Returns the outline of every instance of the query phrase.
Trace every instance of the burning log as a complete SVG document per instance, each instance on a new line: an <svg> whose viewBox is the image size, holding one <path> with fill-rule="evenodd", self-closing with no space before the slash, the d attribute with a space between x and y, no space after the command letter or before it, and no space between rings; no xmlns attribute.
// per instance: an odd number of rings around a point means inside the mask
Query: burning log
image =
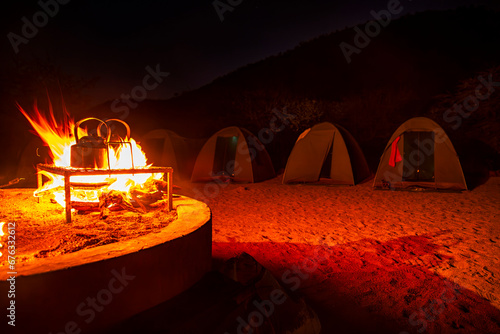
<svg viewBox="0 0 500 334"><path fill-rule="evenodd" d="M106 219L111 211L115 211L124 210L139 213L145 213L157 209L167 209L169 194L162 191L168 188L168 182L151 179L144 183L130 187L130 191L111 190L107 190L108 185L79 185L75 188L74 182L70 191L71 199L71 208L76 210L80 214L87 214L93 212L100 212L100 219ZM64 191L63 187L48 189L43 189L37 192L37 197L49 197L51 201L55 203L54 198L54 191ZM98 202L94 201L97 197Z"/></svg>
<svg viewBox="0 0 500 334"><path fill-rule="evenodd" d="M146 208L134 193L131 192L130 195L135 202L139 205L142 210L142 212L147 212L147 209Z"/></svg>
<svg viewBox="0 0 500 334"><path fill-rule="evenodd" d="M54 193L57 192L62 192L64 191L64 187L62 186L57 186L59 187L43 189L38 189L35 197L51 196L54 197Z"/></svg>
<svg viewBox="0 0 500 334"><path fill-rule="evenodd" d="M169 191L169 185L167 181L155 179L153 181L158 190L164 192L164 193L168 193ZM182 188L173 184L172 187L174 189L180 190Z"/></svg>
<svg viewBox="0 0 500 334"><path fill-rule="evenodd" d="M140 189L131 189L130 194L132 195L130 196L138 197L144 201L146 201L150 203L153 203L163 198L163 194L161 191L149 192L144 191Z"/></svg>
<svg viewBox="0 0 500 334"><path fill-rule="evenodd" d="M159 191L168 192L168 183L162 180L153 180L153 182L155 186Z"/></svg>
<svg viewBox="0 0 500 334"><path fill-rule="evenodd" d="M99 219L106 219L109 215L109 210L111 206L117 206L122 209L134 212L142 212L134 207L124 192L113 190L106 193L102 193L99 197L99 206L100 212Z"/></svg>
<svg viewBox="0 0 500 334"><path fill-rule="evenodd" d="M149 204L157 201L162 199L164 194L162 186L157 186L160 184L156 181L160 181L165 184L166 182L159 180L149 180L143 185L134 186L130 188L130 194L148 202Z"/></svg>
<svg viewBox="0 0 500 334"><path fill-rule="evenodd" d="M93 202L73 202L72 204L72 208L76 210L77 210L78 213L84 213L96 211L99 211L99 203Z"/></svg>

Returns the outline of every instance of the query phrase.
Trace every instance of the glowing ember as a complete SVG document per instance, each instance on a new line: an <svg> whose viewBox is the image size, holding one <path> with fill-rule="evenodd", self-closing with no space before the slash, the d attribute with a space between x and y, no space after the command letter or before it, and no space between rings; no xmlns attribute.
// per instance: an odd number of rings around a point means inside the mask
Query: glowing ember
<svg viewBox="0 0 500 334"><path fill-rule="evenodd" d="M58 122L54 115L52 106L49 101L49 117L45 117L34 105L34 115L30 115L18 105L19 109L28 120L36 132L49 148L55 166L70 169L76 169L71 166L71 146L75 144L74 132L75 122L64 108L64 116L62 121ZM163 173L148 173L140 174L135 174L70 176L70 184L76 184L93 185L95 189L71 189L71 202L99 202L100 193L116 190L128 193L132 187L141 188L147 181L159 180L163 177ZM141 148L133 138L124 138L122 143L109 145L109 159L110 169L146 169L150 167L147 163L147 159ZM55 199L61 206L65 207L64 177L45 171L39 172L50 180L34 192L35 197L48 193L53 194ZM88 136L87 130L78 128L78 137Z"/></svg>

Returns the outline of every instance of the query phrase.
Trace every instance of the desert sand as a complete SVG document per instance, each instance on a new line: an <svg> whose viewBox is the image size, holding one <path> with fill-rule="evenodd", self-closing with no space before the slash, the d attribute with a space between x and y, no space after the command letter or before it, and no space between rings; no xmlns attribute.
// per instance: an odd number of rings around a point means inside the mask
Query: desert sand
<svg viewBox="0 0 500 334"><path fill-rule="evenodd" d="M205 201L211 208L213 221L212 252L215 270L226 260L245 251L270 271L292 295L302 297L318 314L324 333L500 333L500 177L492 177L485 183L469 191L457 192L407 191L374 190L370 181L354 186L334 186L322 184L306 184L282 185L280 176L264 182L251 184L221 183L180 183L177 193ZM29 189L17 192L24 198L32 198ZM25 218L23 209L13 210Z"/></svg>
<svg viewBox="0 0 500 334"><path fill-rule="evenodd" d="M181 184L179 192L207 202L213 212L213 257L216 263L246 251L271 272L287 289L304 298L319 315L324 333L500 333L500 177L492 177L484 184L470 191L460 192L441 192L374 190L370 181L354 186L332 186L309 184L282 185L279 177L256 184L194 183Z"/></svg>

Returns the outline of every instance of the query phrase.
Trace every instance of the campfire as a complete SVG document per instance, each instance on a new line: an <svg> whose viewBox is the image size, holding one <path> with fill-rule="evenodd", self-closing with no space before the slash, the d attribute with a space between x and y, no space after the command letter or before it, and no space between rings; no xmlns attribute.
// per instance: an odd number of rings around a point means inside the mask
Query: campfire
<svg viewBox="0 0 500 334"><path fill-rule="evenodd" d="M112 211L125 210L144 213L159 208L168 211L172 210L172 177L173 171L171 167L155 167L147 163L147 159L139 144L130 136L130 128L127 123L119 119L102 120L92 117L83 119L76 123L64 109L64 120L57 121L51 105L49 105L49 117L45 117L35 106L33 115L30 115L18 105L19 109L28 120L36 132L49 148L52 160L51 164L37 164L38 187L34 194L36 198L47 197L65 208L66 222L71 222L71 213L75 211L81 213L98 211L100 219L105 219ZM84 123L93 127L83 127Z"/></svg>
<svg viewBox="0 0 500 334"><path fill-rule="evenodd" d="M15 325L22 333L41 332L63 333L69 328L85 332L103 332L111 326L177 296L200 280L211 268L212 223L210 210L206 204L184 196L172 196L172 167L153 167L148 161L138 142L132 138L129 124L117 119L102 120L91 117L75 122L67 113L57 119L51 107L43 114L36 108L29 113L19 108L49 149L51 158L36 166L38 173L38 187L34 192L29 189L4 189L0 191L5 209L2 213L5 224L15 223L15 229L4 226L5 237L0 236L3 255L0 260L0 290L9 291L13 274L17 285L24 287L15 292L16 316L30 321L21 321ZM90 322L79 305L89 311L95 309L85 303L90 296L96 296L101 308ZM7 257L7 237L15 232L15 274ZM120 280L126 280L121 289L117 284ZM33 205L33 195L37 198L39 205Z"/></svg>

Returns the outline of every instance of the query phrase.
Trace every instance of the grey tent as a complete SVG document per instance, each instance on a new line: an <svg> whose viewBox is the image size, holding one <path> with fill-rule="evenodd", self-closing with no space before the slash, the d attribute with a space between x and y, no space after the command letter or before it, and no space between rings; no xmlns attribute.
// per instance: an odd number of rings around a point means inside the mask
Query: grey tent
<svg viewBox="0 0 500 334"><path fill-rule="evenodd" d="M174 180L177 181L190 178L196 157L205 140L201 139L186 138L179 135L172 131L164 129L158 129L147 132L141 139L141 146L145 153L149 163L151 163L156 166L168 167L172 167L174 171Z"/></svg>
<svg viewBox="0 0 500 334"><path fill-rule="evenodd" d="M191 182L206 181L222 177L227 177L237 182L258 182L275 177L275 172L270 157L261 142L252 134L248 130L233 126L220 130L208 139L198 155L191 178Z"/></svg>
<svg viewBox="0 0 500 334"><path fill-rule="evenodd" d="M439 189L466 190L467 186L458 156L449 138L441 127L433 121L424 117L416 117L405 122L396 130L390 139L381 157L374 181L374 187L397 188L419 187Z"/></svg>
<svg viewBox="0 0 500 334"><path fill-rule="evenodd" d="M295 144L288 159L285 171L283 177L283 183L298 182L314 182L319 181L321 177L329 179L329 183L340 184L353 185L362 181L371 175L365 158L359 146L353 137L348 131L341 127L327 122L316 125L306 130L300 135Z"/></svg>

